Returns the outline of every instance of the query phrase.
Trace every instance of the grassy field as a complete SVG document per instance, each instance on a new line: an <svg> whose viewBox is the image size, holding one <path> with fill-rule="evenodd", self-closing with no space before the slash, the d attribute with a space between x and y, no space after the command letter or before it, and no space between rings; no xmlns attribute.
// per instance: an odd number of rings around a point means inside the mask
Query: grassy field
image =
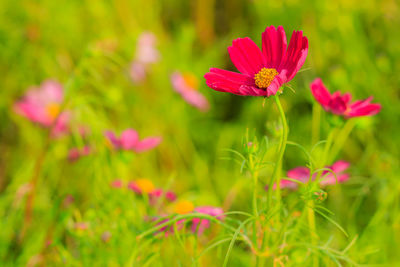
<svg viewBox="0 0 400 267"><path fill-rule="evenodd" d="M0 98L0 266L400 266L400 119L400 3L394 0L284 1L239 0L154 0L22 1L1 0L0 5L0 70L2 74ZM308 41L308 55L300 71L276 96L264 97L239 96L216 91L207 86L204 76L212 67L236 71L227 50L235 38L249 37L261 48L261 35L269 25L282 25L286 32L288 45L293 30L302 30ZM376 115L351 118L325 111L313 96L309 86L319 76L330 91L350 92L355 100L373 97L372 103L379 103L382 108ZM300 166L309 167L307 179L301 183L286 179L292 169ZM341 172L329 166L340 160L350 163L343 180L339 179ZM327 185L317 179L339 180ZM283 122L281 110L285 113L288 129ZM279 180L296 188L285 188Z"/></svg>

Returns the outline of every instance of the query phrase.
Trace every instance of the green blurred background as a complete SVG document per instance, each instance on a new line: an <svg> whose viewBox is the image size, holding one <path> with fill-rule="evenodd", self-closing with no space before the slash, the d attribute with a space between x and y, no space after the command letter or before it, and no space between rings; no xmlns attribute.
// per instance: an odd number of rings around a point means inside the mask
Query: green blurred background
<svg viewBox="0 0 400 267"><path fill-rule="evenodd" d="M332 237L339 248L357 236L356 243L349 252L355 262L396 265L400 263L398 248L400 244L399 91L400 83L400 5L396 0L372 1L368 0L310 1L244 1L235 0L159 1L155 0L21 1L1 0L0 5L0 71L1 75L0 106L0 260L6 266L44 263L49 265L86 266L100 265L115 266L133 263L138 252L144 258L155 257L150 266L187 266L187 259L176 249L135 243L135 236L148 226L142 219L144 211L138 211L130 194L115 193L108 184L117 177L127 180L145 176L160 186L170 186L180 197L189 199L199 205L221 205L231 188L244 179L234 162L222 160L224 148L240 149L242 140L247 128L258 137L266 135L273 139L277 136L278 113L272 101L267 99L263 108L262 98L246 98L215 92L207 87L202 76L212 67L234 70L226 49L234 38L249 36L261 46L261 34L268 25L283 25L289 38L292 30L302 30L309 40L309 54L303 69L292 82L293 92L287 89L281 98L290 126L289 139L311 148L311 117L313 101L309 88L310 81L320 76L331 91L351 92L357 100L371 96L384 107L377 116L359 119L340 156L352 163L352 177L339 193L332 192L325 205L335 213L335 218L348 232L351 238L342 237L332 226L322 223L321 236ZM47 78L57 79L66 87L68 108L75 111L74 134L54 141L46 155L40 178L35 205L33 227L22 244L19 239L23 218L24 198L19 196L19 189L31 179L35 161L45 145L44 131L13 112L13 105L30 85L37 85ZM125 154L110 155L104 144L103 130L110 129L120 131L129 127L136 128L144 136L159 134L165 139L156 151L138 155ZM134 58L137 38L144 31L154 32L162 59L152 66L146 81L140 85L132 83L128 74L129 63ZM193 73L199 80L200 90L210 102L211 110L204 114L189 106L171 89L170 74L176 70ZM65 160L68 149L82 143L77 130L80 124L91 129L91 144L96 147L96 156L85 158L74 164ZM284 163L284 169L305 165L306 159L289 146ZM250 196L240 192L230 210L247 210ZM232 259L232 266L246 266L248 258L238 247ZM90 231L78 232L69 226L76 221L90 221ZM75 198L73 208L61 209L63 198L70 194ZM324 113L320 139L327 138L328 117ZM48 233L52 228L53 248L43 249ZM105 230L112 233L111 241L105 244L100 237ZM206 259L205 264L220 266L220 262Z"/></svg>

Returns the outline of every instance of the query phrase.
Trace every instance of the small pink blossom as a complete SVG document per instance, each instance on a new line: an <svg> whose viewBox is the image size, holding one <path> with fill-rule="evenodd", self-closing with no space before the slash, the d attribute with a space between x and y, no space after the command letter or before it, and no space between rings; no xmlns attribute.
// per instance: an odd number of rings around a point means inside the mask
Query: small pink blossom
<svg viewBox="0 0 400 267"><path fill-rule="evenodd" d="M348 169L350 165L348 162L340 160L330 166L325 167L331 171L324 170L321 175L320 185L322 186L335 184L337 180L337 182L341 183L348 180L350 176L346 173L343 172ZM310 170L306 167L297 167L292 169L287 172L287 177L297 180L303 183L307 183L310 178ZM282 179L280 183L280 188L287 188L294 189L298 187L298 183L288 180ZM313 176L314 181L318 175L316 172ZM336 176L332 173L333 171L336 175ZM274 189L277 187L274 185Z"/></svg>
<svg viewBox="0 0 400 267"><path fill-rule="evenodd" d="M211 223L210 220L201 218L194 218L192 219L181 219L176 222L177 230L181 230L184 226L185 222L191 223L191 227L190 229L193 234L197 233L198 236L202 235L206 229L210 227ZM216 217L218 220L222 220L226 217L222 214L225 212L221 209L223 208L208 206L201 206L194 209L194 213L199 213L208 215ZM167 225L158 230L160 232L164 232L166 236L174 232L174 225ZM169 221L171 219L164 219L157 223L158 226Z"/></svg>
<svg viewBox="0 0 400 267"><path fill-rule="evenodd" d="M64 112L60 113L60 107L64 98L62 85L55 81L51 80L46 80L38 87L33 87L29 89L23 98L14 105L15 112L44 127L52 127L52 134L56 136L68 131L69 127L68 125L70 118L69 112Z"/></svg>
<svg viewBox="0 0 400 267"><path fill-rule="evenodd" d="M131 63L129 72L130 76L134 82L138 83L143 81L146 77L147 72L150 64L153 64L159 61L160 57L159 51L157 50L156 45L157 41L156 37L153 33L149 32L145 32L140 35L137 42L136 53L135 58Z"/></svg>
<svg viewBox="0 0 400 267"><path fill-rule="evenodd" d="M123 181L119 179L114 180L111 184L111 187L116 188L122 188L123 184Z"/></svg>
<svg viewBox="0 0 400 267"><path fill-rule="evenodd" d="M224 212L222 208L209 206L201 206L195 208L195 212L202 213L200 214L205 214L216 217L219 220L223 220L224 218L223 212L224 214ZM204 230L210 227L210 221L207 219L198 218L194 218L193 217L192 222L191 230L194 234L197 230L197 234L199 235L203 234Z"/></svg>
<svg viewBox="0 0 400 267"><path fill-rule="evenodd" d="M225 70L216 68L211 68L209 72L204 76L209 87L217 91L226 92L238 95L249 96L261 96L268 97L276 94L284 84L292 80L304 63L308 53L308 39L304 36L302 31L294 31L291 37L289 45L287 46L286 34L282 26L275 27L270 25L262 34L262 51L249 37L234 39L231 46L227 48L232 62L240 73Z"/></svg>
<svg viewBox="0 0 400 267"><path fill-rule="evenodd" d="M89 224L86 222L76 222L74 226L75 226L75 229L85 231L83 230L87 230L89 228Z"/></svg>
<svg viewBox="0 0 400 267"><path fill-rule="evenodd" d="M155 205L159 199L165 195L165 199L169 201L170 202L172 202L176 200L176 195L174 192L170 191L164 191L163 189L157 188L159 189L155 189L149 193L150 200L150 204L153 205Z"/></svg>
<svg viewBox="0 0 400 267"><path fill-rule="evenodd" d="M189 104L204 112L209 110L210 106L207 100L198 90L198 83L196 77L190 74L183 74L179 72L174 72L171 76L171 82L173 87L176 92L180 94L185 101Z"/></svg>
<svg viewBox="0 0 400 267"><path fill-rule="evenodd" d="M91 150L89 146L85 146L81 148L73 148L69 150L68 156L68 160L72 162L77 160L83 156L86 156L90 154L91 152Z"/></svg>
<svg viewBox="0 0 400 267"><path fill-rule="evenodd" d="M376 114L380 112L381 108L381 104L371 104L372 96L364 100L358 100L351 103L351 98L352 98L350 93L344 93L343 95L338 91L332 94L328 91L320 78L316 78L311 84L311 91L314 97L322 106L325 110L333 113L334 114L343 116L346 118L358 117L363 116L371 116Z"/></svg>
<svg viewBox="0 0 400 267"><path fill-rule="evenodd" d="M110 131L105 131L105 135L115 149L131 150L137 153L144 152L154 148L159 145L161 141L161 137L150 137L140 140L138 134L135 130L131 129L127 129L120 134L122 135L118 138L114 133Z"/></svg>
<svg viewBox="0 0 400 267"><path fill-rule="evenodd" d="M157 39L156 37L153 33L149 32L143 32L139 37L137 43L136 55L136 59L138 62L146 64L155 63L159 61L160 57L159 51L156 49Z"/></svg>

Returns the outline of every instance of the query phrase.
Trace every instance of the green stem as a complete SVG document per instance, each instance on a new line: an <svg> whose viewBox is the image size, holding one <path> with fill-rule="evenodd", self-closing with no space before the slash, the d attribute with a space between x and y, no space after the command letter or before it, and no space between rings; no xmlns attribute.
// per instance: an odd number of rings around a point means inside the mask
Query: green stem
<svg viewBox="0 0 400 267"><path fill-rule="evenodd" d="M309 201L308 204L309 207L307 207L308 211L307 214L310 234L311 240L311 242L313 246L317 246L318 240L318 236L316 232L315 215L314 211L313 209L314 205L313 201ZM318 258L316 254L313 254L313 266L315 267L319 266Z"/></svg>
<svg viewBox="0 0 400 267"><path fill-rule="evenodd" d="M281 200L280 189L280 183L281 173L282 161L283 157L286 147L287 142L288 132L289 131L285 115L278 96L276 95L274 96L276 103L277 107L279 111L281 117L282 127L282 133L281 142L279 148L279 152L274 168L272 178L269 185L268 192L268 207L271 208L272 193L274 182L276 185L276 190L275 188L278 209L279 209Z"/></svg>
<svg viewBox="0 0 400 267"><path fill-rule="evenodd" d="M258 215L257 198L257 194L258 176L258 170L254 170L256 169L256 166L254 164L252 155L250 153L249 158L249 162L251 170L251 172L253 180L253 197L252 199L253 213L256 218L258 218L259 214Z"/></svg>

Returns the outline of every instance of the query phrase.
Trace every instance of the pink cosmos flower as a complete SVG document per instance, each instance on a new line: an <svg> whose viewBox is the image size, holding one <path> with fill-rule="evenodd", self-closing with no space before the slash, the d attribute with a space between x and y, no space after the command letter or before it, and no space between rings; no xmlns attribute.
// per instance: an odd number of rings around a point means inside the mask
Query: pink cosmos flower
<svg viewBox="0 0 400 267"><path fill-rule="evenodd" d="M119 179L114 180L111 184L111 187L116 188L122 188L123 184L123 181Z"/></svg>
<svg viewBox="0 0 400 267"><path fill-rule="evenodd" d="M118 138L114 133L110 131L106 131L105 134L106 138L110 141L111 145L116 149L131 150L135 151L137 153L144 152L148 150L152 149L159 145L161 141L161 137L150 137L140 140L138 134L135 130L131 129L127 129L120 134L122 135Z"/></svg>
<svg viewBox="0 0 400 267"><path fill-rule="evenodd" d="M146 179L140 179L133 181L129 182L127 187L134 192L139 195L148 194L149 198L150 205L155 205L161 197L163 197L170 202L174 202L176 199L176 195L174 192L170 191L163 191L165 190L159 188L155 188L153 184L150 180Z"/></svg>
<svg viewBox="0 0 400 267"><path fill-rule="evenodd" d="M223 220L224 218L223 212L222 208L209 206L201 206L195 208L195 212L205 214L216 217L219 220ZM192 223L191 230L194 234L197 230L197 234L200 236L204 231L206 229L210 227L210 221L206 219L196 218L192 218Z"/></svg>
<svg viewBox="0 0 400 267"><path fill-rule="evenodd" d="M211 223L210 220L201 218L194 218L190 220L182 219L176 222L177 230L183 229L185 221L192 224L190 229L193 234L197 233L198 236L202 235L206 229L210 227ZM201 206L194 209L194 213L198 213L205 214L216 217L219 221L224 219L223 211L222 208L209 206ZM173 225L167 225L158 230L158 232L164 232L166 236L173 233L174 229ZM169 221L169 219L164 219L157 223L158 226Z"/></svg>
<svg viewBox="0 0 400 267"><path fill-rule="evenodd" d="M68 131L68 124L70 117L69 112L62 112L60 115L60 106L64 98L62 85L55 81L51 80L47 80L42 83L39 88L35 87L29 89L25 96L14 105L15 112L27 118L33 122L41 125L45 127L53 127L52 130L53 135L58 135L67 131ZM57 122L53 121L57 119Z"/></svg>
<svg viewBox="0 0 400 267"><path fill-rule="evenodd" d="M73 162L84 156L90 155L91 151L90 147L86 145L87 146L85 146L81 148L73 148L69 150L68 156L68 160L72 162Z"/></svg>
<svg viewBox="0 0 400 267"><path fill-rule="evenodd" d="M327 89L320 78L316 78L311 84L311 90L314 97L322 106L326 111L330 111L334 114L343 116L347 118L365 116L369 116L377 114L381 109L381 104L371 104L372 96L364 100L359 100L351 102L351 93L344 93L342 96L339 91L331 94Z"/></svg>
<svg viewBox="0 0 400 267"><path fill-rule="evenodd" d="M350 165L348 162L340 160L330 166L327 166L328 169L332 170L332 172L326 170L322 172L321 176L320 185L324 186L327 185L331 185L336 183L336 181L340 183L347 181L349 177L349 174L343 172L348 169ZM287 172L287 177L297 180L304 183L308 182L310 178L310 170L306 167L297 167L292 169ZM298 187L298 183L288 180L282 179L280 184L280 188L287 188L294 189ZM317 173L313 174L313 179L316 179ZM336 176L332 174L333 171L336 175ZM274 189L277 187L274 185Z"/></svg>
<svg viewBox="0 0 400 267"><path fill-rule="evenodd" d="M270 25L262 34L262 52L259 48L250 38L239 38L232 41L232 46L228 47L228 51L233 64L234 64L240 73L233 72L216 68L211 68L209 73L205 74L206 83L211 88L218 91L240 95L261 96L268 97L277 93L282 85L292 80L305 61L308 51L308 41L301 31L294 31L288 47L285 32L282 26L275 27Z"/></svg>
<svg viewBox="0 0 400 267"><path fill-rule="evenodd" d="M176 71L171 76L171 82L173 87L176 92L180 94L185 101L189 104L204 112L209 110L209 103L205 97L198 91L198 84L197 80L195 76L190 74L183 74Z"/></svg>
<svg viewBox="0 0 400 267"><path fill-rule="evenodd" d="M146 76L147 70L149 65L155 63L159 61L160 57L159 51L156 49L156 45L157 41L156 37L153 33L149 32L143 32L139 37L137 43L135 59L132 61L129 72L131 77L134 82L140 82L144 80Z"/></svg>
<svg viewBox="0 0 400 267"><path fill-rule="evenodd" d="M157 188L159 189L154 189L153 191L149 193L150 200L150 204L154 205L155 204L157 203L158 199L165 195L165 199L169 201L170 202L174 202L176 199L177 198L175 193L171 191L164 191L163 189Z"/></svg>

